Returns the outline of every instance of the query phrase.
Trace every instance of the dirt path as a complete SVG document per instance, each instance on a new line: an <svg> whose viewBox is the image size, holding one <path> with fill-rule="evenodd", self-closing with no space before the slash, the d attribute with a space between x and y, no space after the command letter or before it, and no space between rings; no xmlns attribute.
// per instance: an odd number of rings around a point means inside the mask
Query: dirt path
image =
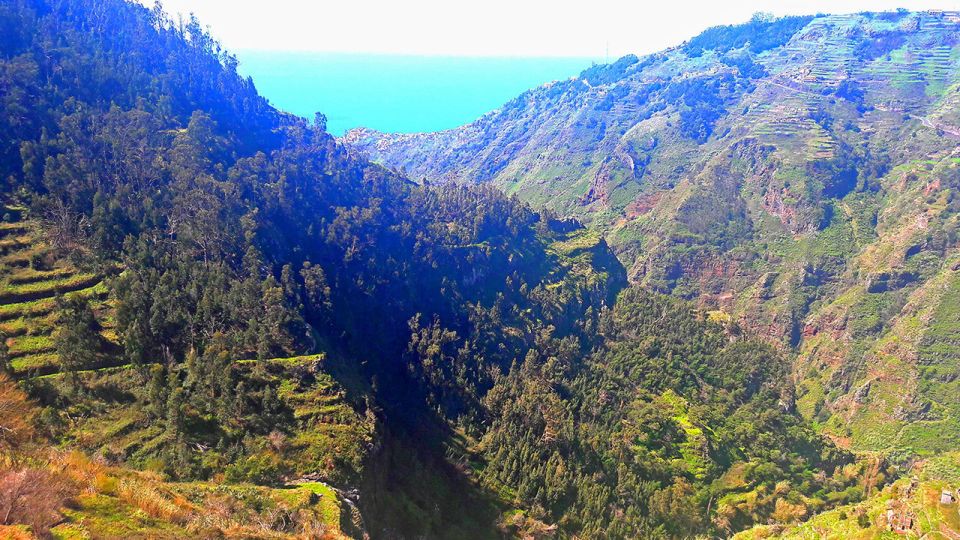
<svg viewBox="0 0 960 540"><path fill-rule="evenodd" d="M960 129L933 123L928 117L921 117L912 115L908 115L912 118L919 119L923 126L936 131L940 131L955 139L960 140Z"/></svg>
<svg viewBox="0 0 960 540"><path fill-rule="evenodd" d="M939 528L940 532L945 536L953 540L960 540L960 533L959 533L943 523L940 523Z"/></svg>

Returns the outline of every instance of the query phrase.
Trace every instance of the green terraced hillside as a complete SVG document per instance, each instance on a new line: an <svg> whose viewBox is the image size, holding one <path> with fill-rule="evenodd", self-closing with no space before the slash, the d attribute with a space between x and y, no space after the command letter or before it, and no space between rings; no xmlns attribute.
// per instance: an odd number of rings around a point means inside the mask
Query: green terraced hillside
<svg viewBox="0 0 960 540"><path fill-rule="evenodd" d="M359 479L373 435L373 423L357 413L343 389L327 374L324 354L277 359L228 361L225 367L242 379L258 380L275 389L278 406L286 408L295 429L292 437L268 429L253 446L260 449L238 458L217 445L224 433L209 430L210 418L189 410L186 421L206 433L190 444L203 457L201 470L220 471L213 482L172 482L168 474L170 448L184 444L166 421L140 405L149 398L151 376L162 372L160 364L132 365L125 359L115 331L116 304L106 280L120 273L112 268L105 272L84 271L46 241L49 232L40 221L28 218L27 208L6 206L0 230L0 284L0 330L5 338L14 377L25 387L45 395L37 414L67 449L31 459L55 471L66 471L84 490L62 514L62 521L49 531L53 538L181 538L214 534L234 538L277 538L295 529L325 538L360 537L365 524L354 502L327 482L354 483ZM58 356L55 336L60 329L58 298L85 297L96 315L103 344L95 363L73 373L78 382L71 383ZM1 537L36 538L30 529L0 528ZM265 480L275 487L257 486Z"/></svg>
<svg viewBox="0 0 960 540"><path fill-rule="evenodd" d="M327 482L346 484L357 481L374 428L345 401L344 391L322 370L323 356L273 359L261 364L236 362L237 370L266 369L264 374L278 385L277 399L289 409L296 426L292 438L273 430L256 442L259 451L236 459L228 456L217 440L224 435L214 430L193 438L190 449L203 457L202 468L220 472L209 482L173 482L166 473L170 465L167 450L182 444L167 423L138 406L147 396L143 370L129 365L80 372L85 395L70 398L68 393L61 394L67 405L56 412L46 408L41 414L63 432L56 435L74 452L53 459L68 460L68 470L89 479L91 486L64 514L65 521L51 530L56 538L121 537L131 534L173 538L220 533L230 537L283 537L297 530L330 539L362 536L364 522L354 501ZM32 382L46 387L48 393L69 392L61 375L52 373ZM91 455L122 466L105 467L84 457ZM194 416L186 421L202 425L210 420Z"/></svg>
<svg viewBox="0 0 960 540"><path fill-rule="evenodd" d="M53 333L57 330L57 297L81 296L90 299L102 329L102 337L110 345L116 346L117 339L114 331L114 311L108 299L104 273L80 270L66 257L58 253L46 240L44 231L37 221L23 218L26 208L8 207L3 214L8 220L0 224L0 283L0 330L8 348L14 373L19 376L35 376L56 372L59 366ZM113 360L105 356L102 360L105 367Z"/></svg>
<svg viewBox="0 0 960 540"><path fill-rule="evenodd" d="M776 525L758 526L733 536L734 540L755 540L779 538L793 540L819 539L830 540L865 540L879 538L937 539L950 540L960 537L960 508L956 491L960 483L957 452L951 452L921 464L913 475L901 479L873 494L863 502L840 507L818 515L804 522L790 526ZM945 502L942 498L944 491L951 495Z"/></svg>

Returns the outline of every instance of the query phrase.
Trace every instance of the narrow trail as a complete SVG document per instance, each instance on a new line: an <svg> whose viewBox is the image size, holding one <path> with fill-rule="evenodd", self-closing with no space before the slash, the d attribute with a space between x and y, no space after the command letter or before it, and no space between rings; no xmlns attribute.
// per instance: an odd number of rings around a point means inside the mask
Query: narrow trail
<svg viewBox="0 0 960 540"><path fill-rule="evenodd" d="M920 121L923 126L936 131L942 132L954 139L960 140L960 129L948 126L935 124L927 116L917 116L908 114L909 117L920 120Z"/></svg>

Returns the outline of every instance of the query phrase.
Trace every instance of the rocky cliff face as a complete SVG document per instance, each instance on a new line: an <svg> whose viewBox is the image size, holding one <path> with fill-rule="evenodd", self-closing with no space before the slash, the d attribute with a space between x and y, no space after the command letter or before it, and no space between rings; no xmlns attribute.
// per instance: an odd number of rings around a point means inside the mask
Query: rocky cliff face
<svg viewBox="0 0 960 540"><path fill-rule="evenodd" d="M469 125L440 133L392 135L360 129L346 134L345 142L376 160L430 181L490 182L526 200L581 219L604 235L638 284L690 298L750 331L760 332L798 351L799 408L841 443L864 449L910 448L937 451L931 430L960 430L960 403L954 398L959 352L951 334L960 306L956 225L960 128L960 14L948 12L896 13L753 20L744 26L714 28L679 47L641 58L632 56L529 91Z"/></svg>

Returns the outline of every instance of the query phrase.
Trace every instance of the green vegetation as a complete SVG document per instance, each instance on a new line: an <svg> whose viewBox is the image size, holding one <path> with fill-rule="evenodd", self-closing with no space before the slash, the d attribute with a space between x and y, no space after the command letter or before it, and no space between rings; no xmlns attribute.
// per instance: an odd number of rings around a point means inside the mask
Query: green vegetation
<svg viewBox="0 0 960 540"><path fill-rule="evenodd" d="M957 12L900 12L773 18L758 16L746 24L711 28L677 48L643 57L627 56L608 66L595 66L575 79L531 90L480 120L459 129L409 138L364 130L346 134L347 143L387 166L402 167L418 178L494 184L534 205L581 219L616 252L633 284L693 301L731 336L754 336L777 345L788 358L787 376L796 383L795 409L818 433L868 461L879 454L895 473L905 475L919 459L942 464L958 434L957 342L958 196L956 141L960 134L956 80L958 76ZM696 411L704 404L672 386L648 392L642 414L656 410L672 444L660 458L685 480L672 482L673 495L692 492L699 503L712 500L713 526L732 522L731 531L766 512L778 523L805 520L820 512L837 525L822 529L817 517L796 532L775 524L761 530L764 535L872 537L880 533L874 514L846 506L841 515L826 508L869 496L870 489L841 483L819 493L772 485L709 497L698 482L743 484L747 463L732 464L722 475L690 450L723 435L723 427L698 425ZM509 515L519 526L542 515L527 512ZM659 359L656 368L635 375L646 380L667 370ZM584 389L560 392L564 399L583 399ZM578 430L590 431L572 412L567 414ZM613 409L639 406L624 396ZM679 504L677 513L700 514ZM745 515L727 511L749 507ZM622 463L625 453L609 460Z"/></svg>
<svg viewBox="0 0 960 540"><path fill-rule="evenodd" d="M486 396L496 420L480 442L490 460L482 475L490 485L517 485L511 495L514 504L533 504L533 516L566 525L577 523L588 536L641 537L683 536L708 528L729 534L754 520L792 520L774 502L788 492L801 517L828 504L860 497L850 489L862 481L855 466L837 468L851 462L851 456L825 445L788 410L791 388L783 385L786 364L773 349L751 340L728 342L719 327L694 319L687 304L629 289L621 294L614 309L597 321L604 341L584 363L577 362L577 342L545 336L505 381ZM811 478L811 469L838 471L834 477ZM714 506L709 523L702 518L707 504ZM645 515L657 516L653 524L639 518ZM561 396L576 396L571 402Z"/></svg>
<svg viewBox="0 0 960 540"><path fill-rule="evenodd" d="M108 290L100 273L82 273L68 258L59 256L43 238L43 229L37 221L24 219L29 209L14 210L7 207L7 215L19 221L5 223L6 229L22 233L17 245L0 258L0 279L5 291L0 297L0 329L13 372L20 374L46 374L63 369L68 372L106 365L114 360L102 354L112 346L117 339L110 329L102 327L100 321L108 324L113 309L106 299ZM30 254L25 266L19 265L26 252Z"/></svg>
<svg viewBox="0 0 960 540"><path fill-rule="evenodd" d="M785 17L777 19L757 14L747 24L712 27L685 43L684 50L690 55L701 55L706 50L715 50L719 52L723 52L744 47L754 53L758 53L785 45L793 35L810 22L813 17L805 16L797 16Z"/></svg>
<svg viewBox="0 0 960 540"><path fill-rule="evenodd" d="M311 123L273 109L195 18L177 24L161 11L122 0L30 0L0 5L0 166L4 212L0 233L0 503L7 503L0 534L61 537L539 537L677 538L829 531L849 536L880 528L879 512L904 482L889 483L919 458L929 460L910 502L933 526L955 527L956 514L932 512L925 495L955 480L957 320L958 164L950 141L930 133L949 133L954 21L944 13L758 18L745 25L713 28L678 49L587 70L580 77L530 91L468 129L389 140L347 138L359 147L379 141L377 159L432 179L460 177L490 184L415 182L365 159L326 133L323 114Z"/></svg>

